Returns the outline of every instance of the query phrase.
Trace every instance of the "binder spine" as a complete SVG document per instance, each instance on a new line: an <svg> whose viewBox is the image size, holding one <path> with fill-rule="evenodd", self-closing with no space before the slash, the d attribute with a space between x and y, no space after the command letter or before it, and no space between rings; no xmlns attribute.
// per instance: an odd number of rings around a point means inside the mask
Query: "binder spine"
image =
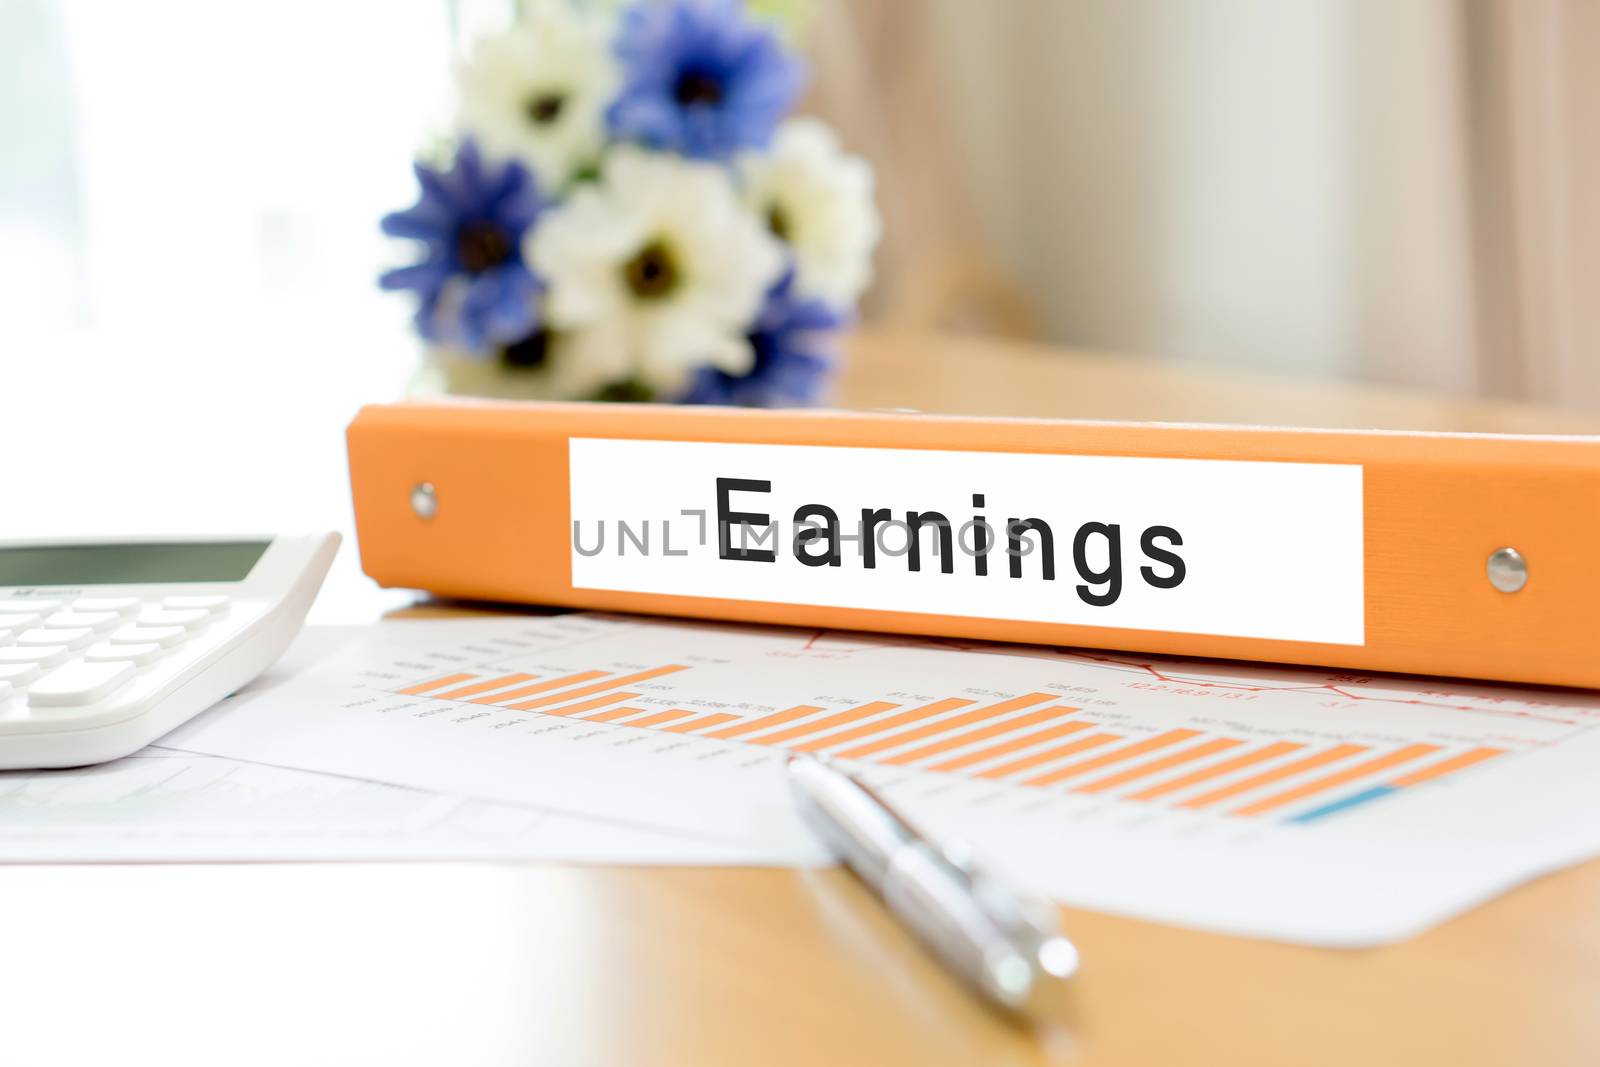
<svg viewBox="0 0 1600 1067"><path fill-rule="evenodd" d="M809 413L772 413L646 406L462 403L375 406L361 411L347 435L362 566L381 583L457 597L827 628L848 628L1567 685L1600 686L1600 555L1600 440Z"/></svg>

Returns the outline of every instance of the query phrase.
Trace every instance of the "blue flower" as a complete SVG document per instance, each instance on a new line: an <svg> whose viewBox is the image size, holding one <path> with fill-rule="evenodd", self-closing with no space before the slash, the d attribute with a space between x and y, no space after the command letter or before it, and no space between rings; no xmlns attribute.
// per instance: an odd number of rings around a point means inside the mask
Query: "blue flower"
<svg viewBox="0 0 1600 1067"><path fill-rule="evenodd" d="M832 342L846 318L821 300L798 298L793 291L794 272L791 268L771 289L749 336L755 358L750 372L742 376L733 376L709 366L698 370L687 392L679 398L679 403L732 405L767 408L805 406L818 402L831 377L835 362Z"/></svg>
<svg viewBox="0 0 1600 1067"><path fill-rule="evenodd" d="M431 343L455 344L471 352L520 341L540 325L536 298L544 287L523 262L522 239L546 205L529 170L514 161L498 166L484 160L471 140L462 143L448 172L417 163L413 166L422 192L416 205L387 215L380 221L384 234L417 240L423 244L424 256L418 263L385 272L378 281L384 290L413 290L420 300L413 320L420 335Z"/></svg>
<svg viewBox="0 0 1600 1067"><path fill-rule="evenodd" d="M728 160L741 148L765 148L775 128L797 98L805 78L803 64L785 51L773 32L747 19L738 0L643 0L625 13L615 50L624 67L624 86L606 116L614 137L699 159Z"/></svg>

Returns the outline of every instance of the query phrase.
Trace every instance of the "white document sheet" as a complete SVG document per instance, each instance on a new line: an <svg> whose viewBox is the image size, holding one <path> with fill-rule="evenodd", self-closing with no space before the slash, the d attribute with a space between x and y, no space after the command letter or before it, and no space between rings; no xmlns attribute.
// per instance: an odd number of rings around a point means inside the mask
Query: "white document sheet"
<svg viewBox="0 0 1600 1067"><path fill-rule="evenodd" d="M1365 946L1409 936L1527 878L1600 852L1600 695L1176 660L1126 654L983 646L900 638L577 615L483 620L393 622L374 627L305 675L225 703L163 741L187 750L634 823L723 842L770 863L811 863L824 858L792 807L781 763L787 748L827 752L862 773L932 833L962 836L996 867L1066 903L1195 927L1314 944Z"/></svg>
<svg viewBox="0 0 1600 1067"><path fill-rule="evenodd" d="M744 849L688 835L348 777L296 770L152 746L128 758L88 768L0 772L0 862L164 862L334 860L501 859L634 864L741 864L760 859ZM264 693L326 657L359 632L352 628L307 628L283 659L243 693Z"/></svg>

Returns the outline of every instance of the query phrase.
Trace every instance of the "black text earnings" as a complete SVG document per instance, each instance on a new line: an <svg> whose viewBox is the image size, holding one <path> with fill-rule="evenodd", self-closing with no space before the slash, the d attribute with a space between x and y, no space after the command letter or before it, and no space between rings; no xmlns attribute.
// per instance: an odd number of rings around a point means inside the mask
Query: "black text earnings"
<svg viewBox="0 0 1600 1067"><path fill-rule="evenodd" d="M1037 517L1006 517L997 529L981 512L958 524L938 511L906 511L897 515L887 508L861 508L857 529L844 529L837 511L823 504L810 503L797 507L792 516L794 532L788 548L797 562L810 567L839 567L845 564L846 547L853 547L863 569L877 569L881 557L904 557L908 571L923 572L925 533L935 562L929 573L955 574L958 554L967 556L974 575L989 576L991 552L998 548L1006 558L996 572L1012 579L1037 578L1048 581L1056 580L1057 537L1049 523ZM760 502L744 496L735 509L732 494L770 494L773 483L762 479L716 478L718 549L721 560L776 563L779 547L771 514L754 510ZM1120 524L1089 521L1078 525L1071 535L1070 550L1078 598L1091 606L1108 606L1118 601L1124 582L1122 531ZM1144 562L1137 568L1140 579L1155 589L1172 589L1184 582L1187 564L1175 550L1184 543L1177 529L1157 524L1140 531L1137 546ZM1104 564L1096 567L1090 560L1091 551L1104 547ZM983 493L971 496L973 508L985 507Z"/></svg>

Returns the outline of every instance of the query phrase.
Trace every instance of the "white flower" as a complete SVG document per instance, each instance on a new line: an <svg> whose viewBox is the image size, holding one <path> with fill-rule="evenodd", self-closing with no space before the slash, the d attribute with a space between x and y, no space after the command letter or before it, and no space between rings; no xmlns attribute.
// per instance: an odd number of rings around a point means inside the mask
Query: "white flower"
<svg viewBox="0 0 1600 1067"><path fill-rule="evenodd" d="M618 70L610 49L612 26L608 19L581 14L560 0L536 4L524 19L508 31L480 40L457 72L461 124L490 154L520 159L534 171L546 193L564 188L578 170L597 163L605 138L604 113L618 82Z"/></svg>
<svg viewBox="0 0 1600 1067"><path fill-rule="evenodd" d="M831 129L814 119L798 118L786 122L776 134L769 154L748 154L741 159L746 205L791 247L795 263L797 292L848 309L872 280L871 255L881 235L881 221L874 202L874 175L868 163L842 153Z"/></svg>
<svg viewBox="0 0 1600 1067"><path fill-rule="evenodd" d="M423 364L408 386L410 394L425 396L446 395L531 400L564 400L583 399L581 395L563 392L553 365L548 359L544 365L530 367L511 364L498 348L487 356L447 345L435 345L428 348Z"/></svg>
<svg viewBox="0 0 1600 1067"><path fill-rule="evenodd" d="M578 186L565 204L546 215L525 241L525 258L547 282L546 322L559 336L558 372L579 377L564 383L563 392L587 393L609 383L634 378L665 395L682 388L695 368L707 364L735 375L748 372L754 357L746 335L768 289L783 269L782 249L758 221L743 210L729 176L717 166L622 145L606 157L599 182Z"/></svg>

